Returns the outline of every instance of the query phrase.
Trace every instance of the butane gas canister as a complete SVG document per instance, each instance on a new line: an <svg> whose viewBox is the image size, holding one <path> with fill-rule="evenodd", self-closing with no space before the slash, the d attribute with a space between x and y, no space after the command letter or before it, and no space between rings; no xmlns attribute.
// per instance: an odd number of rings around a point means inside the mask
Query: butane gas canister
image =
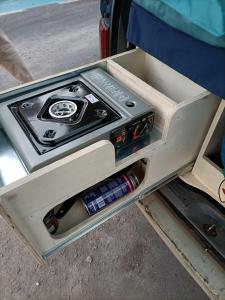
<svg viewBox="0 0 225 300"><path fill-rule="evenodd" d="M121 174L116 177L107 179L96 186L84 192L82 195L83 202L89 214L92 215L96 213L105 207L126 195L127 194L132 192L139 184L139 180L135 174Z"/></svg>

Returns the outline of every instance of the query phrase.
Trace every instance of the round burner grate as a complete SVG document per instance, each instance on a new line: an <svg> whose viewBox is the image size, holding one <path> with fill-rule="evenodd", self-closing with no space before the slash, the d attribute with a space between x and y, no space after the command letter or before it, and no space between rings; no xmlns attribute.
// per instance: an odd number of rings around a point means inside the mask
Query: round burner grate
<svg viewBox="0 0 225 300"><path fill-rule="evenodd" d="M71 101L65 100L64 101L60 101L56 102L50 106L49 111L49 115L50 113L51 117L58 119L63 118L68 118L72 116L76 113L77 109L77 105Z"/></svg>

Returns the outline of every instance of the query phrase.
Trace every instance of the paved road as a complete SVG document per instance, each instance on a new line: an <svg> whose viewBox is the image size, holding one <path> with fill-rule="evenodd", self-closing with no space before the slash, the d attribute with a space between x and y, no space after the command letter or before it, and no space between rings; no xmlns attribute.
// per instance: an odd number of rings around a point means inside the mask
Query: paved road
<svg viewBox="0 0 225 300"><path fill-rule="evenodd" d="M31 9L25 12L2 16L0 18L0 28L2 28L13 42L21 55L24 59L35 78L46 76L78 66L84 63L93 61L99 59L98 40L98 29L99 7L99 1L90 1L82 0L82 1L64 4L58 4ZM17 84L6 72L0 71L0 88L1 90Z"/></svg>
<svg viewBox="0 0 225 300"><path fill-rule="evenodd" d="M207 298L172 255L134 205L95 230L49 260L47 265L43 266L38 265L24 246L0 218L0 290L1 300L37 300L49 299L61 300L74 299L79 300L145 300L149 299L202 300ZM5 30L16 46L36 78L45 76L96 60L98 56L98 37L97 26L99 15L99 1L83 1L62 5L53 5L30 10L22 13L0 17L0 26ZM16 85L15 81L2 70L0 76L0 89ZM90 263L86 260L88 255L94 260Z"/></svg>
<svg viewBox="0 0 225 300"><path fill-rule="evenodd" d="M21 1L15 0L1 0L0 3L0 14L5 13L13 12L31 8L36 7L38 7L55 3L62 3L65 1L61 0L28 0L30 1L24 0L19 0Z"/></svg>

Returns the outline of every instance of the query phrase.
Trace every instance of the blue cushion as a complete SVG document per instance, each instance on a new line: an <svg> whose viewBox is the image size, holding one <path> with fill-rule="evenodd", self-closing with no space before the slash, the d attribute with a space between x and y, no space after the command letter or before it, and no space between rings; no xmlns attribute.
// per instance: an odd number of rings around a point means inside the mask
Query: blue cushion
<svg viewBox="0 0 225 300"><path fill-rule="evenodd" d="M196 39L168 25L140 6L132 2L130 12L127 36L128 41L141 48L146 52L154 56L179 72L218 96L225 97L225 85L224 81L225 75L225 49L210 45Z"/></svg>
<svg viewBox="0 0 225 300"><path fill-rule="evenodd" d="M225 47L225 32L224 28L225 20L225 6L223 3L220 5L221 0L214 1L208 0L181 0L183 1L175 0L134 0L134 2L147 10L151 13L165 22L169 25L186 33L198 39L213 45L221 47Z"/></svg>
<svg viewBox="0 0 225 300"><path fill-rule="evenodd" d="M225 34L225 4L224 0L160 0L185 17L193 23L204 29L212 34L216 36L220 36Z"/></svg>

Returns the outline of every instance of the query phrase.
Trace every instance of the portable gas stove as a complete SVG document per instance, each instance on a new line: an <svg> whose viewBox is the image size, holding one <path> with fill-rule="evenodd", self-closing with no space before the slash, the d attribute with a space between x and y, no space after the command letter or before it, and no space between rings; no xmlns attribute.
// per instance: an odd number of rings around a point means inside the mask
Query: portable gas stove
<svg viewBox="0 0 225 300"><path fill-rule="evenodd" d="M102 139L107 139L111 141L115 147L118 160L124 150L125 156L131 154L133 149L137 149L144 146L149 143L150 133L153 125L154 117L154 110L152 106L141 99L129 90L123 86L112 77L100 68L95 68L82 73L74 78L73 82L67 84L63 84L58 88L52 90L50 86L48 91L41 89L33 96L26 95L19 99L15 99L8 101L1 105L0 110L0 118L1 124L29 172L33 171L57 159Z"/></svg>

